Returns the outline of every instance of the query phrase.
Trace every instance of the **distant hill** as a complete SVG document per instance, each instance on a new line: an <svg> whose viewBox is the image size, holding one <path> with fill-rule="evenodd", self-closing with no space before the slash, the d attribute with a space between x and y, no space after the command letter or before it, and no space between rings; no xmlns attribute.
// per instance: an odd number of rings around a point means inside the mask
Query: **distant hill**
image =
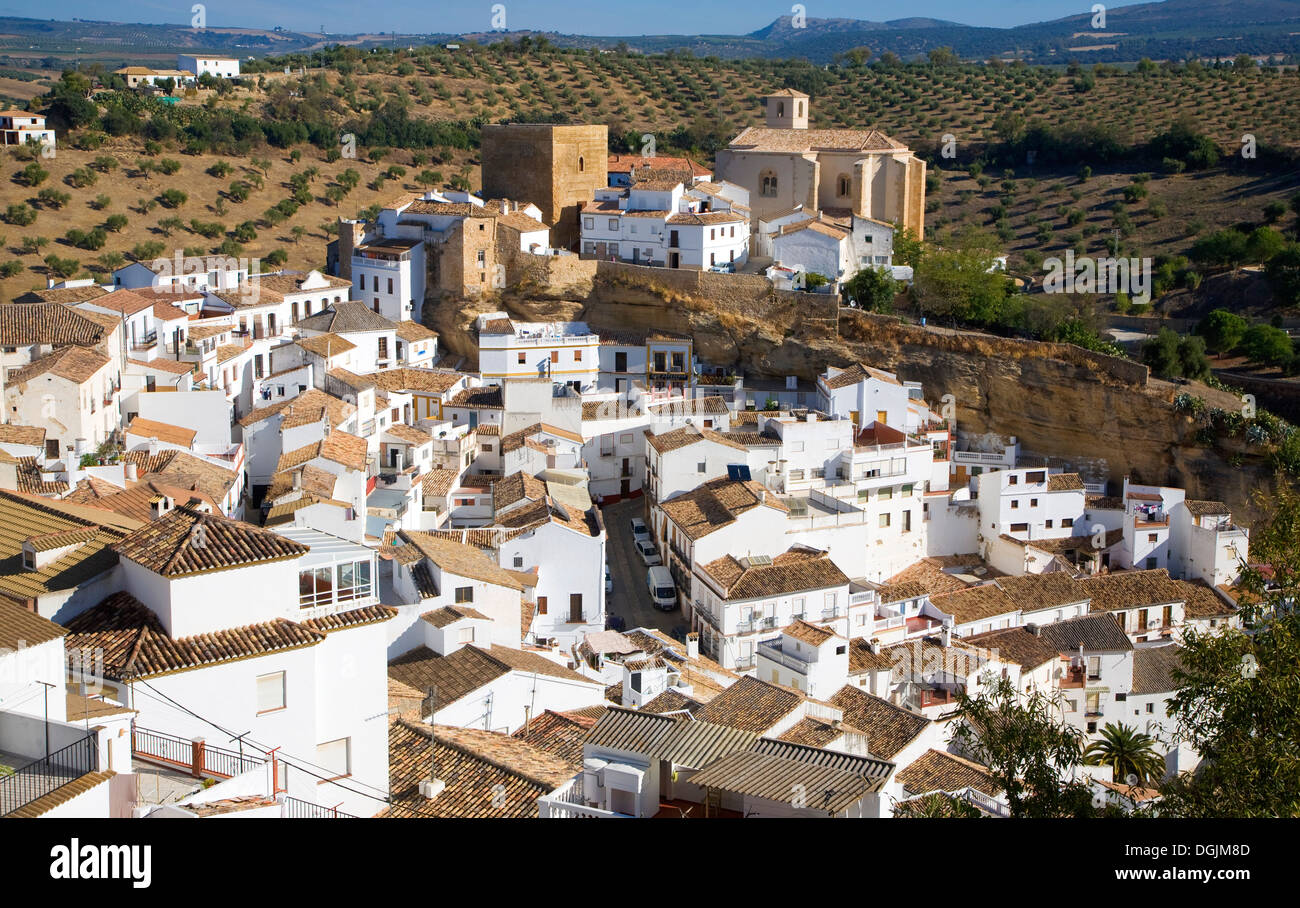
<svg viewBox="0 0 1300 908"><path fill-rule="evenodd" d="M1092 12L1009 28L986 28L919 16L885 21L809 18L797 29L791 16L783 16L748 34L591 36L525 31L453 34L315 34L280 30L208 28L197 32L185 25L149 25L82 21L66 22L0 17L0 61L43 59L47 66L74 56L109 63L165 57L178 51L201 49L243 57L308 52L334 43L361 47L515 40L525 35L542 36L556 46L607 49L622 47L644 53L684 52L726 58L803 58L815 63L830 63L836 55L862 46L877 56L889 51L905 59L922 56L936 47L950 47L963 59L1018 56L1033 62L1131 62L1139 59L1230 58L1240 53L1300 57L1300 0L1165 0L1108 10L1104 32L1091 29Z"/></svg>

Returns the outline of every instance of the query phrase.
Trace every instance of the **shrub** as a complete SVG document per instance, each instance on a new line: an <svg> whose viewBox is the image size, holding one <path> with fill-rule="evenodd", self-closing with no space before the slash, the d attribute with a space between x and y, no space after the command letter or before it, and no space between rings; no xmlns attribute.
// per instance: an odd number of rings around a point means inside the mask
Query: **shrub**
<svg viewBox="0 0 1300 908"><path fill-rule="evenodd" d="M28 226L36 220L37 212L23 202L7 205L4 218L7 223L17 226Z"/></svg>

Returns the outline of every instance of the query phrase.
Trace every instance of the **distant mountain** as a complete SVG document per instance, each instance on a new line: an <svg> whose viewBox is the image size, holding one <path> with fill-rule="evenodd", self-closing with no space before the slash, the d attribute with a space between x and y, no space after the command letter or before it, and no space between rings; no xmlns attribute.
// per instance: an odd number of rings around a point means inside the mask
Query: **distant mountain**
<svg viewBox="0 0 1300 908"><path fill-rule="evenodd" d="M699 56L795 58L826 64L845 51L865 46L876 56L889 51L905 59L920 57L937 47L951 47L962 59L981 60L994 56L1018 56L1032 62L1131 62L1139 59L1230 58L1238 54L1300 56L1300 0L1167 0L1107 10L1106 30L1091 29L1092 12L1009 28L976 27L932 18L914 17L883 21L809 18L798 28L789 15L745 35L684 35L590 36L524 31L465 34L327 35L263 29L207 29L198 32L185 26L0 18L0 61L37 57L95 59L102 62L148 58L197 48L247 57L302 52L337 43L362 47L516 40L525 35L544 38L558 46L609 49L620 47L643 53L688 52Z"/></svg>

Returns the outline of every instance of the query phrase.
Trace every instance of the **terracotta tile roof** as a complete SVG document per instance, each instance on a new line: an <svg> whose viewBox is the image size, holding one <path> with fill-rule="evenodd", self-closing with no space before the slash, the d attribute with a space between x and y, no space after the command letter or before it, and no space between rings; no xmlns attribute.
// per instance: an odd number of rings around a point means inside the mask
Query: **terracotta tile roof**
<svg viewBox="0 0 1300 908"><path fill-rule="evenodd" d="M895 375L860 363L854 363L849 366L839 370L836 374L823 379L824 385L833 390L851 386L870 379L875 379L896 385L900 384Z"/></svg>
<svg viewBox="0 0 1300 908"><path fill-rule="evenodd" d="M421 480L423 489L423 495L427 498L443 498L449 493L454 485L459 480L460 473L456 470L436 468L425 473Z"/></svg>
<svg viewBox="0 0 1300 908"><path fill-rule="evenodd" d="M954 792L971 788L991 796L999 795L1002 789L985 766L950 753L930 749L910 765L898 773L897 779L912 794L921 794L935 791Z"/></svg>
<svg viewBox="0 0 1300 908"><path fill-rule="evenodd" d="M445 571L458 576L479 580L519 591L523 591L523 584L509 572L502 568L479 548L460 542L451 541L427 532L402 531L397 535L405 542L416 547L422 555Z"/></svg>
<svg viewBox="0 0 1300 908"><path fill-rule="evenodd" d="M103 654L104 676L119 680L133 680L178 672L315 645L325 639L320 633L285 619L175 639L170 637L155 613L128 593L120 591L68 622L67 646L71 649L89 648Z"/></svg>
<svg viewBox="0 0 1300 908"><path fill-rule="evenodd" d="M705 483L695 489L676 496L661 503L661 509L689 539L697 540L733 523L740 515L762 505L788 514L788 508L777 496L754 481L741 482L720 478Z"/></svg>
<svg viewBox="0 0 1300 908"><path fill-rule="evenodd" d="M1048 492L1083 490L1084 486L1079 474L1075 473L1061 473L1048 475Z"/></svg>
<svg viewBox="0 0 1300 908"><path fill-rule="evenodd" d="M136 464L141 481L157 479L177 487L201 491L213 501L224 501L227 494L240 478L235 471L223 468L184 451L166 451L152 456L146 451L123 452L122 459L126 462Z"/></svg>
<svg viewBox="0 0 1300 908"><path fill-rule="evenodd" d="M449 407L469 409L504 409L502 387L494 385L463 389L445 405Z"/></svg>
<svg viewBox="0 0 1300 908"><path fill-rule="evenodd" d="M66 718L69 723L84 722L109 716L118 716L128 714L135 714L139 711L121 705L106 701L102 698L73 693L69 692L66 697Z"/></svg>
<svg viewBox="0 0 1300 908"><path fill-rule="evenodd" d="M879 599L882 604L886 604L918 598L928 595L929 591L923 583L913 580L898 582L889 582L878 586Z"/></svg>
<svg viewBox="0 0 1300 908"><path fill-rule="evenodd" d="M418 391L440 395L444 394L467 376L463 373L449 370L436 370L407 367L376 372L370 376L378 387L387 391Z"/></svg>
<svg viewBox="0 0 1300 908"><path fill-rule="evenodd" d="M455 606L445 606L420 615L422 620L437 628L444 628L457 621L465 619L490 620L486 615L472 608L462 605Z"/></svg>
<svg viewBox="0 0 1300 908"><path fill-rule="evenodd" d="M797 223L782 226L779 231L779 236L784 236L808 230L828 237L838 241L845 240L851 236L851 231L843 227L834 224L828 223L816 218L811 218Z"/></svg>
<svg viewBox="0 0 1300 908"><path fill-rule="evenodd" d="M370 605L297 622L302 626L314 632L324 634L378 623L389 620L398 615L397 608L380 605Z"/></svg>
<svg viewBox="0 0 1300 908"><path fill-rule="evenodd" d="M328 308L301 319L295 323L299 328L327 333L346 333L394 330L396 325L361 302L335 302Z"/></svg>
<svg viewBox="0 0 1300 908"><path fill-rule="evenodd" d="M84 347L68 346L60 349L29 364L10 375L6 382L7 387L16 387L43 375L50 374L78 384L84 383L101 370L112 363L112 359L100 351Z"/></svg>
<svg viewBox="0 0 1300 908"><path fill-rule="evenodd" d="M758 742L752 750L734 752L714 762L691 778L692 784L768 800L782 801L788 799L795 785L810 793L808 808L834 814L847 809L869 794L881 790L894 766L884 761L843 754L786 742L765 739Z"/></svg>
<svg viewBox="0 0 1300 908"><path fill-rule="evenodd" d="M748 127L730 141L729 148L733 149L788 153L807 153L811 151L852 152L871 152L876 151L891 152L906 151L908 147L877 130L835 129L797 129Z"/></svg>
<svg viewBox="0 0 1300 908"><path fill-rule="evenodd" d="M884 759L891 759L920 734L931 723L928 719L846 684L831 698L829 703L843 711L843 721L866 735L870 752L873 756Z"/></svg>
<svg viewBox="0 0 1300 908"><path fill-rule="evenodd" d="M317 278L322 279L326 282L326 287L315 287L307 289L302 286L309 277L309 273L292 273L266 274L258 276L257 282L261 290L269 290L285 297L300 294L313 294L346 288L351 289L352 281L316 271L313 280Z"/></svg>
<svg viewBox="0 0 1300 908"><path fill-rule="evenodd" d="M147 309L152 309L157 301L151 296L147 297L127 289L117 289L107 295L87 301L93 306L129 316Z"/></svg>
<svg viewBox="0 0 1300 908"><path fill-rule="evenodd" d="M21 493L0 490L0 594L21 602L57 590L71 589L113 568L118 561L111 547L125 537L127 531L139 527L139 522L93 509L28 496ZM83 530L94 529L94 535L53 562L35 570L27 570L22 565L21 554L24 541L33 535Z"/></svg>
<svg viewBox="0 0 1300 908"><path fill-rule="evenodd" d="M692 425L660 433L647 432L645 436L647 443L661 454L667 453L703 441L711 441L738 450L745 450L745 445L723 434L710 429L698 429Z"/></svg>
<svg viewBox="0 0 1300 908"><path fill-rule="evenodd" d="M1130 651L1134 647L1114 616L1109 614L1094 614L1042 625L1040 629L1041 637L1062 653L1075 654L1081 645L1085 651Z"/></svg>
<svg viewBox="0 0 1300 908"><path fill-rule="evenodd" d="M577 769L583 758L583 745L591 728L596 724L597 718L569 715L546 709L542 714L514 732L513 737L555 756Z"/></svg>
<svg viewBox="0 0 1300 908"><path fill-rule="evenodd" d="M417 446L431 442L433 438L429 432L403 423L393 423L384 432L408 444Z"/></svg>
<svg viewBox="0 0 1300 908"><path fill-rule="evenodd" d="M309 548L277 534L215 514L206 514L179 505L165 516L132 533L115 547L119 555L165 577L178 577L296 558L306 553Z"/></svg>
<svg viewBox="0 0 1300 908"><path fill-rule="evenodd" d="M128 358L127 362L131 365L141 368L165 372L178 375L194 373L196 364L161 358L148 361L137 360Z"/></svg>
<svg viewBox="0 0 1300 908"><path fill-rule="evenodd" d="M424 697L422 709L426 716L429 712L428 692L431 687L436 690L436 708L440 710L512 671L541 674L592 685L598 684L541 656L515 649L493 645L485 649L474 645L465 645L443 657L422 645L389 661L388 677Z"/></svg>
<svg viewBox="0 0 1300 908"><path fill-rule="evenodd" d="M501 510L522 500L536 501L546 497L546 483L521 471L518 471L492 483L493 504L495 510Z"/></svg>
<svg viewBox="0 0 1300 908"><path fill-rule="evenodd" d="M399 718L390 728L389 743L390 806L379 815L390 818L529 818L538 816L537 798L558 788L574 775L576 767L562 758L514 737L475 729L419 725ZM428 777L431 764L438 766L438 778L447 785L435 800L426 798L419 791L420 782Z"/></svg>
<svg viewBox="0 0 1300 908"><path fill-rule="evenodd" d="M1228 616L1238 611L1236 606L1228 602L1200 580L1191 582L1175 580L1175 584L1185 597L1184 604L1184 615L1187 620L1194 620Z"/></svg>
<svg viewBox="0 0 1300 908"><path fill-rule="evenodd" d="M48 303L69 304L89 301L106 295L109 291L99 284L91 284L84 286L57 288L43 288L27 291L15 297L13 302L19 304Z"/></svg>
<svg viewBox="0 0 1300 908"><path fill-rule="evenodd" d="M970 644L997 652L1002 660L1016 663L1026 670L1033 670L1046 663L1061 658L1057 648L1049 641L1031 632L1023 626L998 629L964 638Z"/></svg>
<svg viewBox="0 0 1300 908"><path fill-rule="evenodd" d="M848 585L849 579L824 552L812 554L793 549L772 559L771 564L745 566L733 556L728 555L702 566L699 570L716 583L725 600L741 600L783 595L790 593L815 590Z"/></svg>
<svg viewBox="0 0 1300 908"><path fill-rule="evenodd" d="M57 347L66 345L91 346L101 343L109 333L103 325L88 317L87 313L54 302L0 306L0 346L25 346L45 344Z"/></svg>
<svg viewBox="0 0 1300 908"><path fill-rule="evenodd" d="M667 223L681 225L692 225L699 226L742 223L748 219L737 213L726 211L714 211L702 213L678 213L667 218Z"/></svg>
<svg viewBox="0 0 1300 908"><path fill-rule="evenodd" d="M439 337L438 333L417 322L410 320L404 320L397 323L396 332L398 337L410 343L416 343Z"/></svg>
<svg viewBox="0 0 1300 908"><path fill-rule="evenodd" d="M816 647L833 638L840 637L833 630L810 623L801 619L797 619L781 629L783 635L787 635Z"/></svg>
<svg viewBox="0 0 1300 908"><path fill-rule="evenodd" d="M807 717L800 720L788 730L776 738L780 741L820 748L825 747L853 729L821 718Z"/></svg>
<svg viewBox="0 0 1300 908"><path fill-rule="evenodd" d="M1096 612L1172 603L1184 600L1187 594L1186 590L1170 577L1165 568L1146 570L1120 571L1083 578L1079 584L1091 599L1090 610Z"/></svg>
<svg viewBox="0 0 1300 908"><path fill-rule="evenodd" d="M661 714L686 712L695 715L704 703L676 690L668 689L643 705L640 710L648 713Z"/></svg>
<svg viewBox="0 0 1300 908"><path fill-rule="evenodd" d="M1118 496L1099 496L1086 496L1085 501L1086 507L1090 509L1117 510L1123 510L1125 506L1122 498Z"/></svg>
<svg viewBox="0 0 1300 908"><path fill-rule="evenodd" d="M515 328L512 321L508 318L488 319L483 325L480 330L480 335L506 335L515 333Z"/></svg>
<svg viewBox="0 0 1300 908"><path fill-rule="evenodd" d="M306 412L312 417L310 421L315 421L323 409L327 413L331 428L336 428L357 411L355 406L335 396L315 388L311 388L297 396L250 412L239 421L241 426L248 427L283 412L286 421L297 412Z"/></svg>
<svg viewBox="0 0 1300 908"><path fill-rule="evenodd" d="M869 641L863 638L852 638L849 643L849 672L851 676L871 671L892 670L893 662L884 651L871 652Z"/></svg>
<svg viewBox="0 0 1300 908"><path fill-rule="evenodd" d="M338 334L327 333L308 337L304 336L298 337L295 342L305 350L321 358L332 358L355 349L357 345Z"/></svg>
<svg viewBox="0 0 1300 908"><path fill-rule="evenodd" d="M1135 648L1133 655L1133 675L1130 693L1137 695L1157 694L1173 692L1178 686L1173 678L1173 670L1181 668L1181 659L1182 647L1175 644Z"/></svg>
<svg viewBox="0 0 1300 908"><path fill-rule="evenodd" d="M0 424L0 443L44 447L47 431L44 427L26 426L11 424Z"/></svg>
<svg viewBox="0 0 1300 908"><path fill-rule="evenodd" d="M363 376L343 368L334 368L327 372L327 376L354 390L362 390L378 386L372 376Z"/></svg>
<svg viewBox="0 0 1300 908"><path fill-rule="evenodd" d="M68 633L64 628L14 603L0 599L0 651L14 651L59 638Z"/></svg>
<svg viewBox="0 0 1300 908"><path fill-rule="evenodd" d="M284 452L277 463L277 473L293 469L318 458L333 462L355 471L365 471L367 461L368 449L366 440L336 429L323 439L292 451Z"/></svg>
<svg viewBox="0 0 1300 908"><path fill-rule="evenodd" d="M176 504L189 505L196 501L205 503L215 511L220 512L220 504L202 491L182 488L159 480L147 479L133 484L130 488L122 490L110 486L111 490L102 488L82 497L86 499L82 503L133 518L143 523L153 520L152 502L158 495L165 495L173 499ZM95 481L90 480L92 490Z"/></svg>
<svg viewBox="0 0 1300 908"><path fill-rule="evenodd" d="M37 464L35 456L11 458L17 463L16 482L17 491L40 496L57 498L69 491L68 483L63 481L46 479L41 467Z"/></svg>
<svg viewBox="0 0 1300 908"><path fill-rule="evenodd" d="M729 413L725 400L718 395L687 400L669 401L649 405L649 408L657 414L662 415L661 411L666 409L675 414L688 416L693 415L710 416L725 415Z"/></svg>
<svg viewBox="0 0 1300 908"><path fill-rule="evenodd" d="M1231 512L1229 507L1224 503L1219 501L1186 499L1184 503L1191 514L1195 516L1228 516Z"/></svg>
<svg viewBox="0 0 1300 908"><path fill-rule="evenodd" d="M191 447L197 434L197 430L187 428L144 418L137 415L125 429L125 433L177 445L187 448Z"/></svg>
<svg viewBox="0 0 1300 908"><path fill-rule="evenodd" d="M931 597L931 602L946 614L952 615L956 624L963 624L1010 614L1019 610L1019 606L1010 596L994 583L989 583Z"/></svg>
<svg viewBox="0 0 1300 908"><path fill-rule="evenodd" d="M800 706L804 698L796 691L751 677L745 676L708 702L695 714L698 720L745 730L762 735Z"/></svg>
<svg viewBox="0 0 1300 908"><path fill-rule="evenodd" d="M582 535L595 538L601 534L601 528L595 510L584 512L557 502L549 497L531 502L502 514L496 514L495 525L520 533L549 523L554 523Z"/></svg>
<svg viewBox="0 0 1300 908"><path fill-rule="evenodd" d="M51 792L26 804L5 816L9 818L33 818L42 816L59 806L89 791L113 778L117 773L109 771L87 773L63 785Z"/></svg>
<svg viewBox="0 0 1300 908"><path fill-rule="evenodd" d="M1019 576L998 578L994 581L1020 609L1030 611L1086 601L1090 596L1085 587L1062 570L1041 574L1030 574Z"/></svg>

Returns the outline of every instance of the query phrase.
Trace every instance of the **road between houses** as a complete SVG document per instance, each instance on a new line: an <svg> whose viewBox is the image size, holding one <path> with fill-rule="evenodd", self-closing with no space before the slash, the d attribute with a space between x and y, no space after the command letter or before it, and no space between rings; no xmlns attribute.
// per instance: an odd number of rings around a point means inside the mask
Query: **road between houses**
<svg viewBox="0 0 1300 908"><path fill-rule="evenodd" d="M657 628L669 633L675 627L688 624L688 620L677 610L665 612L653 606L646 583L647 568L635 549L630 522L634 518L645 519L643 498L637 497L606 506L602 510L607 533L607 555L613 580L613 591L607 595L607 613L623 618L625 629L640 627Z"/></svg>

